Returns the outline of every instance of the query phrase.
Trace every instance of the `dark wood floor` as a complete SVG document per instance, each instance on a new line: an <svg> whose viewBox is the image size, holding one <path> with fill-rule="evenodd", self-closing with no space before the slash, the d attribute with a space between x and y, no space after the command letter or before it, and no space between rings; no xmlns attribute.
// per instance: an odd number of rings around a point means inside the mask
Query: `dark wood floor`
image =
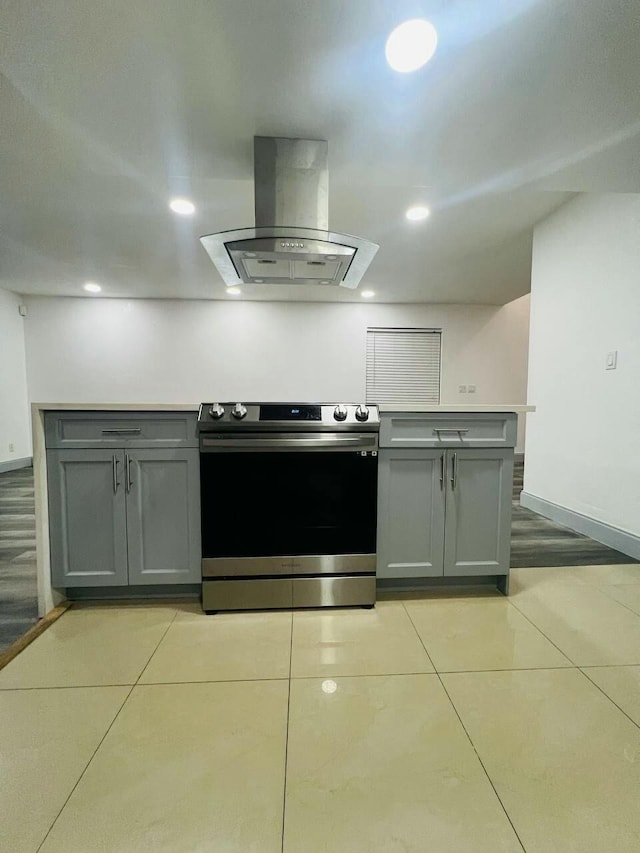
<svg viewBox="0 0 640 853"><path fill-rule="evenodd" d="M511 568L564 566L629 564L638 562L627 555L612 549L588 537L553 522L519 505L519 500L523 485L524 464L520 462L515 464L513 496L511 560Z"/></svg>
<svg viewBox="0 0 640 853"><path fill-rule="evenodd" d="M0 652L29 629L37 620L37 597L33 470L29 468L0 474Z"/></svg>
<svg viewBox="0 0 640 853"><path fill-rule="evenodd" d="M0 652L37 622L37 602L33 473L31 468L0 474ZM638 562L629 557L589 538L552 522L519 505L519 497L522 489L523 463L516 463L514 482L511 563L512 568L528 567L596 565Z"/></svg>

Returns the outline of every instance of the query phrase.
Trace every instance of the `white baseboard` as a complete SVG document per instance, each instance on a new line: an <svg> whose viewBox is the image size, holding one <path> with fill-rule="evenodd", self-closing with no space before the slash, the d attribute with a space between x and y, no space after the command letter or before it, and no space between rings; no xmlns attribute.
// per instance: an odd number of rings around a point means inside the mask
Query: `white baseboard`
<svg viewBox="0 0 640 853"><path fill-rule="evenodd" d="M520 495L520 502L522 506L573 530L634 558L640 560L640 536L634 534L556 504L524 491Z"/></svg>
<svg viewBox="0 0 640 853"><path fill-rule="evenodd" d="M0 462L0 473L16 470L32 466L33 462L32 456L22 458Z"/></svg>

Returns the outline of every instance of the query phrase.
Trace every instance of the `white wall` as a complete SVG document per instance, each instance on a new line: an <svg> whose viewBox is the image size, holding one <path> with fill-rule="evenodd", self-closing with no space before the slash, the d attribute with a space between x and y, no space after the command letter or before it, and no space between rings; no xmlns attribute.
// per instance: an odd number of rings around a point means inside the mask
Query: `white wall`
<svg viewBox="0 0 640 853"><path fill-rule="evenodd" d="M595 194L579 196L537 227L534 238L531 309L529 398L538 410L528 420L525 492L634 534L640 534L640 195ZM605 370L606 353L618 350L618 370Z"/></svg>
<svg viewBox="0 0 640 853"><path fill-rule="evenodd" d="M521 403L526 401L526 365L528 338L528 296L504 306L420 305L393 305L94 299L88 298L30 298L27 328L28 379L31 400L43 402L198 402L202 400L363 400L365 380L366 327L370 325L442 327L443 333L442 402ZM476 395L458 395L458 384L476 384Z"/></svg>
<svg viewBox="0 0 640 853"><path fill-rule="evenodd" d="M24 320L20 315L18 309L21 300L16 294L0 289L0 463L11 462L32 456L25 359L25 343ZM12 452L9 445L13 445Z"/></svg>

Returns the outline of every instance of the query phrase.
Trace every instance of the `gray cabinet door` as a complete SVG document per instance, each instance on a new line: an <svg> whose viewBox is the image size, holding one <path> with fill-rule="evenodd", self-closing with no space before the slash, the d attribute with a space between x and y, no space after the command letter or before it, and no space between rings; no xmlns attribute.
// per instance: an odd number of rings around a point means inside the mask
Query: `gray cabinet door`
<svg viewBox="0 0 640 853"><path fill-rule="evenodd" d="M511 526L511 510L513 467L513 451L497 449L447 451L446 508L444 574L455 576L507 574L509 570Z"/></svg>
<svg viewBox="0 0 640 853"><path fill-rule="evenodd" d="M379 462L378 544L377 576L384 578L402 578L443 576L445 485L441 480L444 469L445 451L422 449L417 451L392 449L380 451Z"/></svg>
<svg viewBox="0 0 640 853"><path fill-rule="evenodd" d="M54 450L47 453L52 583L54 587L127 585L126 521L124 473L124 453L120 450Z"/></svg>
<svg viewBox="0 0 640 853"><path fill-rule="evenodd" d="M127 500L127 537L129 564L129 584L171 584L200 582L201 576L199 466L199 456L197 449L137 449L125 451Z"/></svg>

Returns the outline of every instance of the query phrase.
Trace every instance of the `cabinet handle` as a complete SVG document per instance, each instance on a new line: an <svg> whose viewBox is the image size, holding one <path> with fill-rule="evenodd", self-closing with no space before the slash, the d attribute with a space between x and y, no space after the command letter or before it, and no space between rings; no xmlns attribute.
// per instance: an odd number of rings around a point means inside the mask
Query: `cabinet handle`
<svg viewBox="0 0 640 853"><path fill-rule="evenodd" d="M125 461L126 469L126 492L130 493L133 484L131 478L131 457L126 453Z"/></svg>
<svg viewBox="0 0 640 853"><path fill-rule="evenodd" d="M445 474L445 454L441 454L440 461L440 482L441 490L444 486Z"/></svg>
<svg viewBox="0 0 640 853"><path fill-rule="evenodd" d="M455 490L457 482L457 453L453 453L452 458L451 487Z"/></svg>
<svg viewBox="0 0 640 853"><path fill-rule="evenodd" d="M120 484L118 480L117 470L118 462L117 457L114 455L112 458L113 483L113 490L114 494L117 493Z"/></svg>
<svg viewBox="0 0 640 853"><path fill-rule="evenodd" d="M463 428L459 429L455 428L434 428L433 433L440 441L440 433L456 433L461 442L463 439L463 435L469 432L469 428Z"/></svg>
<svg viewBox="0 0 640 853"><path fill-rule="evenodd" d="M141 433L141 428L104 428L101 432L106 435L135 435Z"/></svg>

